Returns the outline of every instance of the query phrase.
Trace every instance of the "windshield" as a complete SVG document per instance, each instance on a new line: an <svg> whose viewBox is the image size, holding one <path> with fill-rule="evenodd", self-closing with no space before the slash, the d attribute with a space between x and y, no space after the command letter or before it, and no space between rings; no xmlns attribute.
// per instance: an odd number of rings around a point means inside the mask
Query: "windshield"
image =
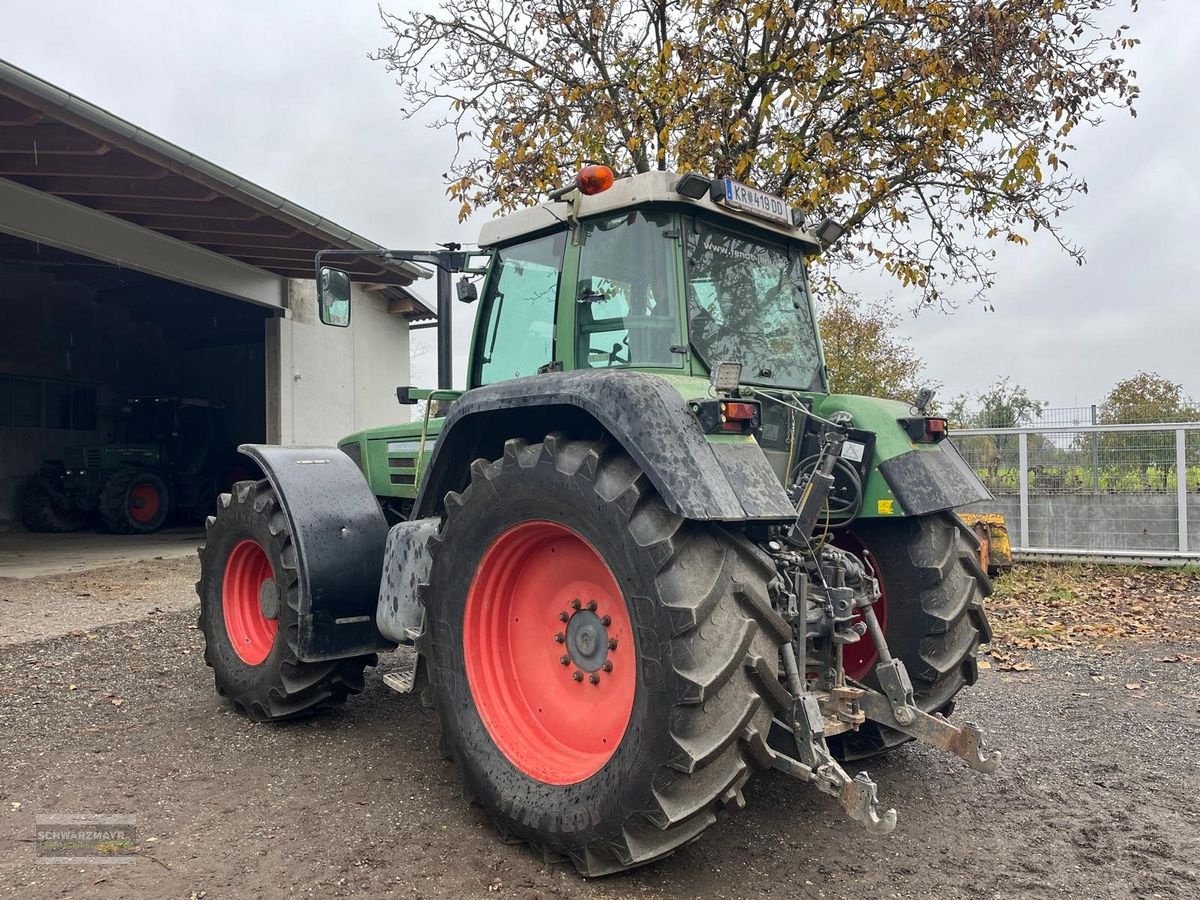
<svg viewBox="0 0 1200 900"><path fill-rule="evenodd" d="M691 344L707 367L721 361L742 362L744 382L806 390L823 390L822 366L801 252L697 219L688 222L686 253L686 290Z"/></svg>
<svg viewBox="0 0 1200 900"><path fill-rule="evenodd" d="M125 441L132 443L156 443L169 438L174 430L174 405L169 402L159 402L152 400L138 401L134 400L131 404L125 430Z"/></svg>

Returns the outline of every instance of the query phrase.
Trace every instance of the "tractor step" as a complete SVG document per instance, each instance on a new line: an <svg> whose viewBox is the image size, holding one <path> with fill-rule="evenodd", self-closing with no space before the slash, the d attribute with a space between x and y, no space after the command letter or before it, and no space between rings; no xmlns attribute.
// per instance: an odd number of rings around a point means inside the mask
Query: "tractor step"
<svg viewBox="0 0 1200 900"><path fill-rule="evenodd" d="M416 671L414 666L412 669L406 669L387 673L383 675L383 681L385 685L397 692L403 694L407 694L412 692L415 682L415 677Z"/></svg>

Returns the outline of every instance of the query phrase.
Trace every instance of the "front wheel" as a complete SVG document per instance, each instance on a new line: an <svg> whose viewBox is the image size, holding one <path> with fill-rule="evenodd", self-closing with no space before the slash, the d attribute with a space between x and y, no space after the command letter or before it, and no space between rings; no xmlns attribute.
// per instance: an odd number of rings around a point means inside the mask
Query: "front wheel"
<svg viewBox="0 0 1200 900"><path fill-rule="evenodd" d="M769 605L768 587L776 572L770 560L740 536L714 525L685 521L669 511L638 466L620 449L599 441L580 441L550 434L541 444L510 439L500 460L475 462L467 489L447 496L444 524L431 545L430 583L424 591L428 628L420 649L429 662L431 699L441 721L444 748L461 769L468 794L484 808L504 837L527 842L548 856L568 856L584 876L608 874L658 859L701 834L723 809L741 808L743 787L756 762L770 762L765 740L774 711L788 700L775 675L778 651L790 630Z"/></svg>
<svg viewBox="0 0 1200 900"><path fill-rule="evenodd" d="M265 481L237 483L231 494L220 494L215 517L208 518L206 544L200 551L201 576L195 587L200 599L199 627L205 637L205 662L213 668L218 695L228 698L236 709L258 722L302 717L342 704L348 695L363 691L363 667L376 664L374 655L305 663L298 657L299 583L296 550L287 519L272 487Z"/></svg>
<svg viewBox="0 0 1200 900"><path fill-rule="evenodd" d="M166 481L155 472L125 467L109 477L102 490L99 505L100 513L106 527L113 532L129 534L153 532L161 528L167 518L170 507L170 492Z"/></svg>
<svg viewBox="0 0 1200 900"><path fill-rule="evenodd" d="M982 604L993 588L979 563L977 538L953 513L944 512L899 520L860 520L838 543L846 549L865 554L881 586L882 596L875 606L891 653L903 661L912 681L916 703L925 712L949 714L959 691L975 683L978 673L976 655L979 646L991 640L991 630ZM853 760L881 753L912 739L898 731L869 721L858 730L830 740L831 747L842 759ZM873 668L878 658L867 638L845 649L844 662L847 675L877 689Z"/></svg>

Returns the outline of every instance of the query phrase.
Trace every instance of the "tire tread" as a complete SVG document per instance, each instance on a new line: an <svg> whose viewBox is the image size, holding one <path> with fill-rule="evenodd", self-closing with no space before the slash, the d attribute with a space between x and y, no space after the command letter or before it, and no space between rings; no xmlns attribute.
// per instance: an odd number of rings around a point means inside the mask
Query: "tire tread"
<svg viewBox="0 0 1200 900"><path fill-rule="evenodd" d="M683 520L668 510L640 468L622 450L605 440L581 441L554 432L538 445L510 439L494 468L535 463L551 466L576 481L572 487L591 502L615 504L625 517L631 542L649 551L659 567L654 580L667 608L673 635L670 658L675 675L684 687L675 701L670 728L673 743L643 809L628 816L615 839L591 842L582 848L551 844L552 838L524 835L523 839L545 858L567 856L585 877L605 875L658 860L700 835L723 812L744 806L741 790L752 770L770 761L770 751L762 737L780 701L779 694L763 684L764 659L778 649L781 620L765 599L774 568L753 545L711 525ZM486 467L472 466L470 482L458 498L461 509L469 507L472 493L485 489ZM488 810L498 830L512 838L515 832L498 817L504 810ZM429 542L435 557L450 542L439 538ZM457 747L449 750L461 770Z"/></svg>

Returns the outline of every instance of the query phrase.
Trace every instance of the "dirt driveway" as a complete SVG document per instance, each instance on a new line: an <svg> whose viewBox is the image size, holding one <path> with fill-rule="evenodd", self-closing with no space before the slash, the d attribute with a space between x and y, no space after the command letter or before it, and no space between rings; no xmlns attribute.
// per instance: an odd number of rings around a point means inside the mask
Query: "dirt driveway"
<svg viewBox="0 0 1200 900"><path fill-rule="evenodd" d="M437 754L437 721L414 698L395 695L370 671L366 691L341 713L297 725L252 725L215 697L195 624L194 561L170 560L133 568L0 584L0 748L0 897L265 897L316 896L645 898L666 897L1197 897L1200 890L1200 644L1142 637L1098 652L1084 647L1023 653L1029 671L1004 671L995 664L960 705L961 715L982 722L1006 756L999 774L984 777L937 753L910 746L869 767L901 821L893 836L873 839L840 815L829 799L780 775L760 775L747 789L748 807L664 862L624 875L585 883L568 867L544 864L522 847L501 845L479 813L461 800L457 772ZM135 814L140 854L134 865L84 868L36 865L32 842L36 813ZM31 614L103 599L101 586L154 584L155 604L131 603L122 622L73 614L71 634L50 635L46 617ZM40 628L11 631L10 624L33 620ZM78 577L91 578L95 588L79 588Z"/></svg>

